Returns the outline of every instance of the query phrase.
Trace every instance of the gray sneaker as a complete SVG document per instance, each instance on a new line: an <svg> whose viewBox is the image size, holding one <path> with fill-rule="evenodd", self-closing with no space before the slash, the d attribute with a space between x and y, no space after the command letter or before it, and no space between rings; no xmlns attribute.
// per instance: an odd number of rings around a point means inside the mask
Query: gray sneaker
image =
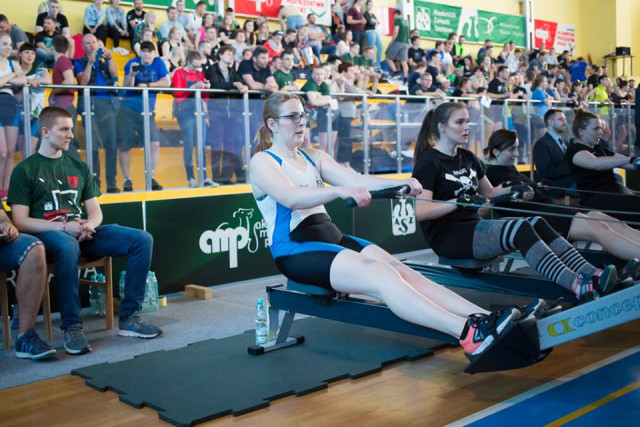
<svg viewBox="0 0 640 427"><path fill-rule="evenodd" d="M78 355L86 353L92 350L91 347L85 337L83 336L81 324L75 324L68 327L64 332L64 347L67 353L74 355Z"/></svg>
<svg viewBox="0 0 640 427"><path fill-rule="evenodd" d="M144 338L149 339L154 338L163 333L159 327L151 325L141 318L138 312L134 312L128 319L120 319L119 326L118 335L123 336Z"/></svg>

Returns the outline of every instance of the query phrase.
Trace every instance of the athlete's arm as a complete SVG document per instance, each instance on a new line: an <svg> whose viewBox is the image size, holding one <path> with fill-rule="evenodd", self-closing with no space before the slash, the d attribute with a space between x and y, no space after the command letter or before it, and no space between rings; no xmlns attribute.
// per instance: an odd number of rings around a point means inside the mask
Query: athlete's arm
<svg viewBox="0 0 640 427"><path fill-rule="evenodd" d="M587 169L599 171L612 169L618 167L623 167L629 164L629 157L623 156L615 156L597 157L587 151L584 150L577 153L573 156L572 162L577 166Z"/></svg>
<svg viewBox="0 0 640 427"><path fill-rule="evenodd" d="M511 191L511 187L502 187L502 185L495 187L489 181L485 175L479 182L478 193L488 198L490 198L498 196L509 193Z"/></svg>
<svg viewBox="0 0 640 427"><path fill-rule="evenodd" d="M295 186L291 180L284 174L278 162L266 153L257 153L252 159L250 165L250 178L254 193L259 198L266 194L273 198L280 204L291 209L307 209L322 205L339 198L344 199L354 198L359 206L365 206L369 204L371 196L365 188L360 186L304 187Z"/></svg>
<svg viewBox="0 0 640 427"><path fill-rule="evenodd" d="M326 153L318 150L304 149L313 157L317 164L324 181L332 185L362 186L370 191L394 187L401 185L408 185L411 189L409 195L416 196L422 191L422 186L415 178L411 178L402 180L391 178L384 178L373 175L366 175L360 174L349 168L342 166Z"/></svg>
<svg viewBox="0 0 640 427"><path fill-rule="evenodd" d="M424 189L418 196L416 202L416 218L418 221L431 220L442 217L456 210L457 206L455 205L456 199L448 200L452 203L440 203L428 201L433 199L433 191Z"/></svg>

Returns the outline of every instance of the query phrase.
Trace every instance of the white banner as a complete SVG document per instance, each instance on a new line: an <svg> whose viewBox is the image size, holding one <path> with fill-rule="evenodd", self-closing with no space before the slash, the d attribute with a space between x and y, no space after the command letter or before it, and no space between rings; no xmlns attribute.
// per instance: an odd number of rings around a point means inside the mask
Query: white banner
<svg viewBox="0 0 640 427"><path fill-rule="evenodd" d="M557 28L554 46L554 48L557 53L561 53L562 51L567 50L572 54L575 47L575 26L572 24L565 24L559 23Z"/></svg>

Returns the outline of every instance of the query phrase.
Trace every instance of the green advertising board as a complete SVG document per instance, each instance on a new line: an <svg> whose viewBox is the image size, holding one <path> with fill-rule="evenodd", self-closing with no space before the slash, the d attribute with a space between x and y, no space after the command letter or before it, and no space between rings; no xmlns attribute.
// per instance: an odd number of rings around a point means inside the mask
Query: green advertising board
<svg viewBox="0 0 640 427"><path fill-rule="evenodd" d="M490 38L494 44L503 44L513 41L518 46L525 46L526 39L525 34L525 17L491 12L470 8L464 8L435 3L416 0L414 6L415 26L418 30L421 37L432 39L446 39L451 32L464 35L467 43L481 43Z"/></svg>

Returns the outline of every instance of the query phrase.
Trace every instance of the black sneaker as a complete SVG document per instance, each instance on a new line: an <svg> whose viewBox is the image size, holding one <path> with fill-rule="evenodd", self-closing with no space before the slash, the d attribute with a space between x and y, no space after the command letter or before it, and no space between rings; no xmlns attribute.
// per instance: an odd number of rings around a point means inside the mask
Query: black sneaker
<svg viewBox="0 0 640 427"><path fill-rule="evenodd" d="M132 182L130 178L128 178L124 180L123 187L123 191L125 192L129 192L133 191Z"/></svg>
<svg viewBox="0 0 640 427"><path fill-rule="evenodd" d="M75 324L68 327L64 332L64 347L67 353L74 355L78 355L86 353L92 350L88 342L84 336L82 330L81 324Z"/></svg>
<svg viewBox="0 0 640 427"><path fill-rule="evenodd" d="M108 187L107 189L107 193L119 193L122 191L119 188L115 187Z"/></svg>
<svg viewBox="0 0 640 427"><path fill-rule="evenodd" d="M33 328L30 328L16 339L15 350L16 357L25 359L40 360L54 356L57 353L55 349L41 339Z"/></svg>
<svg viewBox="0 0 640 427"><path fill-rule="evenodd" d="M520 307L519 310L522 314L518 320L526 320L532 318L537 318L541 316L541 310L545 309L547 306L546 302L542 299L536 299L528 305L523 307Z"/></svg>
<svg viewBox="0 0 640 427"><path fill-rule="evenodd" d="M163 190L163 186L158 183L153 177L152 180L152 191L158 191Z"/></svg>

